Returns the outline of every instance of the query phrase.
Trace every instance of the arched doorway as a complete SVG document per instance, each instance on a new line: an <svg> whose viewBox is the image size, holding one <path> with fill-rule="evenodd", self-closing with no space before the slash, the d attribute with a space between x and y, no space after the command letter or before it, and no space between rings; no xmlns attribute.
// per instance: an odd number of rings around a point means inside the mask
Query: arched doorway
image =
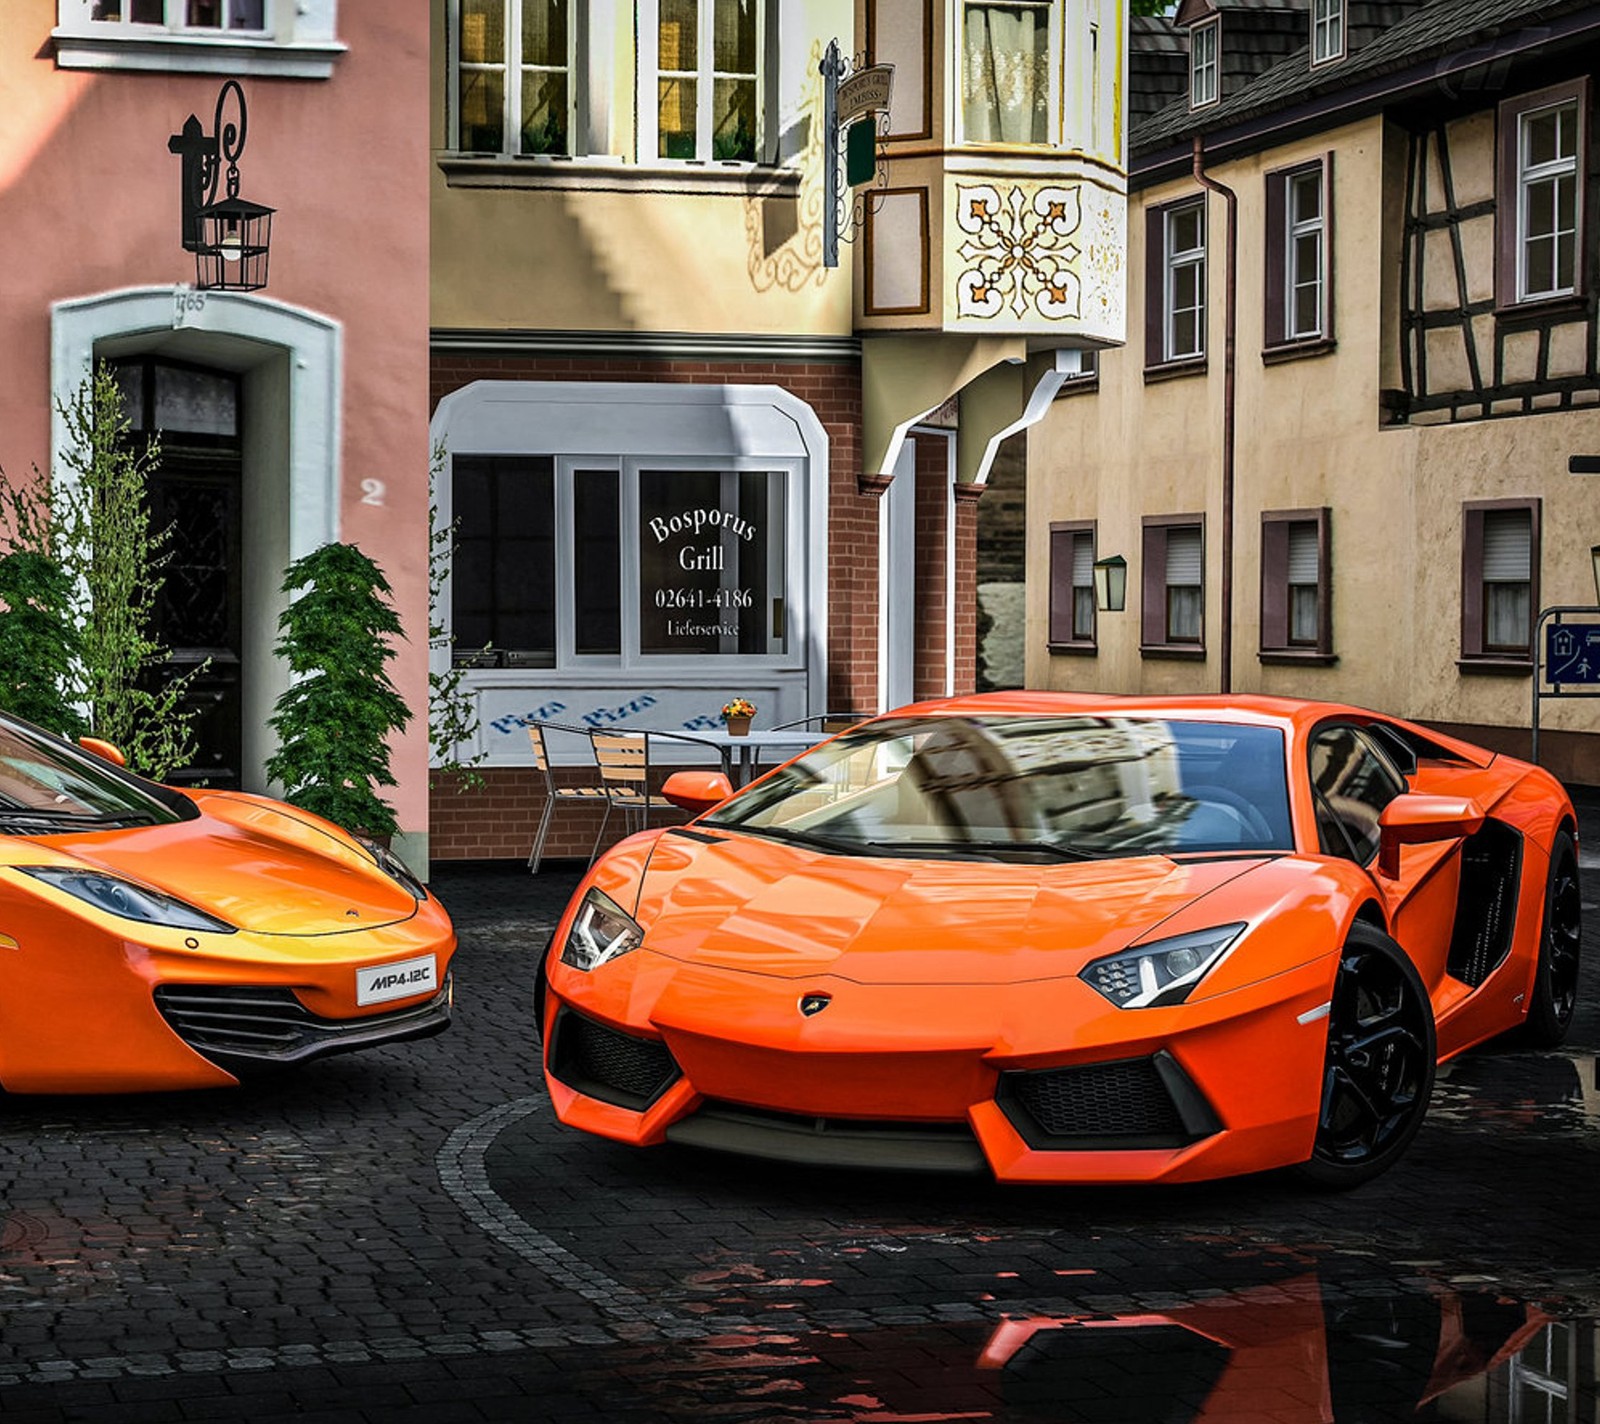
<svg viewBox="0 0 1600 1424"><path fill-rule="evenodd" d="M160 585L154 602L152 635L164 652L163 663L151 671L154 682L193 675L181 710L193 714L191 730L197 745L191 763L170 773L170 781L237 789L241 786L243 725L243 450L240 376L232 372L150 356L120 358L113 366L123 397L130 438L141 444L152 437L159 442L159 458L150 475L146 494L152 534L161 540Z"/></svg>

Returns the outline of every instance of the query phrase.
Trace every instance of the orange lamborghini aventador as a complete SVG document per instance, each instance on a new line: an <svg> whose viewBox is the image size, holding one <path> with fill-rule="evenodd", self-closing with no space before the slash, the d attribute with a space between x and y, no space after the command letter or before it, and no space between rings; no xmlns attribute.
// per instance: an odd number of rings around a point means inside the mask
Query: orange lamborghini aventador
<svg viewBox="0 0 1600 1424"><path fill-rule="evenodd" d="M560 922L540 975L545 1079L564 1123L639 1146L672 1141L795 1161L986 1171L1007 1182L1177 1182L1291 1165L1329 1187L1355 1184L1390 1166L1405 1149L1426 1111L1436 1062L1513 1028L1537 1045L1559 1042L1574 1012L1581 928L1574 813L1559 783L1539 769L1384 716L1336 705L1248 697L1161 699L1014 693L923 703L862 723L737 793L715 772L677 772L667 794L698 819L625 839L590 870Z"/></svg>
<svg viewBox="0 0 1600 1424"><path fill-rule="evenodd" d="M253 1070L442 1031L450 1020L449 965L456 941L447 914L398 860L313 815L263 797L228 791L181 791L134 776L105 742L78 746L0 714L0 1014L0 1088L16 1093L157 1090L227 1085Z"/></svg>

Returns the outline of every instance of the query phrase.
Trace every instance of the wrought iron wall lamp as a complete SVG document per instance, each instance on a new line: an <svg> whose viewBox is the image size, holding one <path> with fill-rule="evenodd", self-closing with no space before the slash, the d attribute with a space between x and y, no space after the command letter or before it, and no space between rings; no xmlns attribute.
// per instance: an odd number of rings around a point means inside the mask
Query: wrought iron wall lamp
<svg viewBox="0 0 1600 1424"><path fill-rule="evenodd" d="M181 155L182 239L184 248L196 254L197 288L220 290L258 290L266 285L272 215L276 210L240 197L238 163L247 138L247 111L243 90L232 78L224 83L218 95L212 133L206 133L197 117L191 113L179 133L169 137L169 152ZM230 92L237 107L237 122L223 122ZM226 160L226 196L218 201L216 194Z"/></svg>

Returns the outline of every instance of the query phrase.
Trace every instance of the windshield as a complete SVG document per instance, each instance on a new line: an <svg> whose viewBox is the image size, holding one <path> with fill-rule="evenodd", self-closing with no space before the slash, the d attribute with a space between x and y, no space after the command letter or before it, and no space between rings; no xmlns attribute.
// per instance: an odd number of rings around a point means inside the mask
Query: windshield
<svg viewBox="0 0 1600 1424"><path fill-rule="evenodd" d="M63 823L88 823L96 826L171 823L183 817L99 758L6 720L0 723L0 831L34 832Z"/></svg>
<svg viewBox="0 0 1600 1424"><path fill-rule="evenodd" d="M716 809L702 824L739 829L850 854L909 855L942 854L1048 860L1151 854L1264 852L1292 850L1283 735L1276 728L1142 717L994 715L875 720L825 744Z"/></svg>

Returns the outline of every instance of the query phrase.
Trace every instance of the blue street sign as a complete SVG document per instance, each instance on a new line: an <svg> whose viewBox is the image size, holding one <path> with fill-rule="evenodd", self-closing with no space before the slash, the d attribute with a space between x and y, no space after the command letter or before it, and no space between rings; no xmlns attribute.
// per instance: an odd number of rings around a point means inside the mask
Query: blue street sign
<svg viewBox="0 0 1600 1424"><path fill-rule="evenodd" d="M1545 680L1552 684L1585 684L1600 685L1600 624L1586 623L1555 623L1546 626Z"/></svg>

